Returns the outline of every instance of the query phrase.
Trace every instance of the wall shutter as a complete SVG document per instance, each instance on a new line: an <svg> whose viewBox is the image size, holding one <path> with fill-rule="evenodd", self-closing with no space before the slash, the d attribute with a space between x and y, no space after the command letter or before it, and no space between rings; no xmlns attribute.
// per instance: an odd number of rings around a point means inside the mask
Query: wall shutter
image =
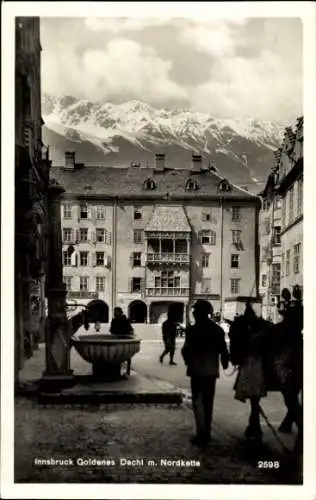
<svg viewBox="0 0 316 500"><path fill-rule="evenodd" d="M80 220L80 216L81 208L79 203L75 208L75 211L77 218L78 223Z"/></svg>
<svg viewBox="0 0 316 500"><path fill-rule="evenodd" d="M112 231L106 230L105 238L106 242L106 244L111 245L112 241L112 237L111 232Z"/></svg>
<svg viewBox="0 0 316 500"><path fill-rule="evenodd" d="M141 294L144 295L145 291L145 279L143 278L141 278L140 282L140 286Z"/></svg>
<svg viewBox="0 0 316 500"><path fill-rule="evenodd" d="M87 217L90 221L92 217L92 208L91 206L87 204Z"/></svg>
<svg viewBox="0 0 316 500"><path fill-rule="evenodd" d="M129 259L129 264L132 268L133 266L133 253L131 253Z"/></svg>
<svg viewBox="0 0 316 500"><path fill-rule="evenodd" d="M75 266L77 265L76 263L76 259L77 255L76 252L72 252L74 253L71 255L71 266Z"/></svg>
<svg viewBox="0 0 316 500"><path fill-rule="evenodd" d="M96 232L95 230L91 230L91 234L90 239L91 237L91 243L95 244L96 242Z"/></svg>
<svg viewBox="0 0 316 500"><path fill-rule="evenodd" d="M91 220L93 225L95 225L96 221L96 208L95 206L91 206L90 208L91 214Z"/></svg>
<svg viewBox="0 0 316 500"><path fill-rule="evenodd" d="M133 280L134 279L130 278L129 283L129 290L132 294L133 290Z"/></svg>
<svg viewBox="0 0 316 500"><path fill-rule="evenodd" d="M143 253L141 255L141 266L144 267L145 267L146 263L146 255L147 254Z"/></svg>
<svg viewBox="0 0 316 500"><path fill-rule="evenodd" d="M92 267L96 267L96 252L91 252L91 259Z"/></svg>
<svg viewBox="0 0 316 500"><path fill-rule="evenodd" d="M79 243L80 241L80 231L78 228L75 232L75 243Z"/></svg>

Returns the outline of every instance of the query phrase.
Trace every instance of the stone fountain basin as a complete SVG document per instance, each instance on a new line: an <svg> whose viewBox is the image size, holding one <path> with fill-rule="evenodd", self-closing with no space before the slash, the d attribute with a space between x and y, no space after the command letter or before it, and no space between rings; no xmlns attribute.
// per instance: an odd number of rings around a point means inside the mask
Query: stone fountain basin
<svg viewBox="0 0 316 500"><path fill-rule="evenodd" d="M99 334L85 334L73 336L71 340L73 345L80 356L86 361L94 365L105 364L117 365L130 360L134 355L140 351L140 340L133 337L115 337L111 335Z"/></svg>

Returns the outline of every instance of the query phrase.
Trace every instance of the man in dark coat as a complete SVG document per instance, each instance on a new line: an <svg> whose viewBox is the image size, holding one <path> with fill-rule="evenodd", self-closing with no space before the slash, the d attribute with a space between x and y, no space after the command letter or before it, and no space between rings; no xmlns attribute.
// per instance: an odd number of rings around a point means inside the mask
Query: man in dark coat
<svg viewBox="0 0 316 500"><path fill-rule="evenodd" d="M192 403L196 423L197 435L192 439L192 443L200 446L204 446L210 441L211 435L211 427L216 381L219 376L219 356L221 359L221 363L224 369L228 368L229 356L225 340L225 334L222 328L212 320L209 316L213 317L213 308L208 301L198 300L194 307L193 313L196 323L187 329L185 344L182 349L182 355L187 368L187 374L191 379Z"/></svg>
<svg viewBox="0 0 316 500"><path fill-rule="evenodd" d="M134 335L134 331L130 323L130 322L123 313L123 311L120 307L116 307L114 310L114 317L111 322L110 331L111 334L114 335L121 337L128 336L132 336Z"/></svg>
<svg viewBox="0 0 316 500"><path fill-rule="evenodd" d="M163 323L162 328L162 333L164 345L164 350L159 359L160 363L162 364L165 356L169 353L170 359L169 365L176 365L174 358L176 346L177 328L178 323L177 322L178 317L177 310L173 304L168 308L168 315L167 320Z"/></svg>

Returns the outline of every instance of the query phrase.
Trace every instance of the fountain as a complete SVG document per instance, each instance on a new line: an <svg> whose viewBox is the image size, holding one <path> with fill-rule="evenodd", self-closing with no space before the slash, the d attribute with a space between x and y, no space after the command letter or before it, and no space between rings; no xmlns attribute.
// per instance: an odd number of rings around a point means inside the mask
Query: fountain
<svg viewBox="0 0 316 500"><path fill-rule="evenodd" d="M110 381L119 379L122 375L122 369L126 363L126 375L130 375L130 368L131 358L140 351L140 340L132 336L128 336L121 337L100 333L91 334L87 333L74 335L71 339L71 343L75 348L79 355L87 362L92 364L92 368L93 378Z"/></svg>

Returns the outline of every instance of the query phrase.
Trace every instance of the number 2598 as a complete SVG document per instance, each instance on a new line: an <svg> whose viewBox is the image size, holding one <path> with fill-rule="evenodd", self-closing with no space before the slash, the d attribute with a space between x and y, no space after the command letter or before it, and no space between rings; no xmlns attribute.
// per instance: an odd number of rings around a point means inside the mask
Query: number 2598
<svg viewBox="0 0 316 500"><path fill-rule="evenodd" d="M277 469L281 466L280 465L279 461L258 461L257 466L259 468L266 468L273 469L271 468Z"/></svg>

